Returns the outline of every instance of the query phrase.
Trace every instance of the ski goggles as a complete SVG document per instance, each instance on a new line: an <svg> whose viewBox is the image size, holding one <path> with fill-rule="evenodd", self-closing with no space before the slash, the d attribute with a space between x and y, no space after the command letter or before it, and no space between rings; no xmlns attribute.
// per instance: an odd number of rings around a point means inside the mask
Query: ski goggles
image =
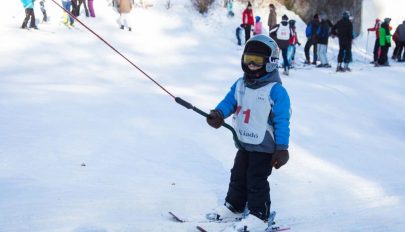
<svg viewBox="0 0 405 232"><path fill-rule="evenodd" d="M264 66L264 65L266 62L267 57L261 56L262 55L248 54L244 54L243 57L243 63L246 65L252 64L258 67Z"/></svg>

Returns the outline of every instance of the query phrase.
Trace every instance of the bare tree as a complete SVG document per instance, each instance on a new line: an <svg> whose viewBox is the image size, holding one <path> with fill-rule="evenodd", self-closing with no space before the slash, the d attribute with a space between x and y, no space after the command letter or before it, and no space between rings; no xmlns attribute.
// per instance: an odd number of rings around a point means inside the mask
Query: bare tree
<svg viewBox="0 0 405 232"><path fill-rule="evenodd" d="M209 8L214 1L215 0L191 0L194 7L196 7L196 8L199 12L199 13L203 14L207 12Z"/></svg>

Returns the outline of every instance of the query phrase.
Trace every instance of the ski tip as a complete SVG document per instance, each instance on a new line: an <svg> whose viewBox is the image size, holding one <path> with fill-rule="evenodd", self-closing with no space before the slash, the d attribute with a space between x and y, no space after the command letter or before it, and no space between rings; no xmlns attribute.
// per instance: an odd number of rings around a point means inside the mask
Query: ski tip
<svg viewBox="0 0 405 232"><path fill-rule="evenodd" d="M174 221L183 223L186 222L186 221L180 218L175 214L171 211L167 212L170 214L168 215L171 215Z"/></svg>
<svg viewBox="0 0 405 232"><path fill-rule="evenodd" d="M196 226L196 229L200 232L209 232L203 228L199 226Z"/></svg>

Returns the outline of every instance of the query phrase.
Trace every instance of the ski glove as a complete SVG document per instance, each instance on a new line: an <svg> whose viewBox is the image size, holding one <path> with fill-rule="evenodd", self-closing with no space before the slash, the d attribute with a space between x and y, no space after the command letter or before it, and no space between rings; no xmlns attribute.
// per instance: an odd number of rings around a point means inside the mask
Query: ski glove
<svg viewBox="0 0 405 232"><path fill-rule="evenodd" d="M221 127L224 122L224 119L221 113L217 110L211 110L208 116L207 117L207 123L212 127L217 129L217 128Z"/></svg>
<svg viewBox="0 0 405 232"><path fill-rule="evenodd" d="M276 169L280 169L279 168L287 163L289 159L289 154L288 150L278 150L274 152L272 159L272 164Z"/></svg>

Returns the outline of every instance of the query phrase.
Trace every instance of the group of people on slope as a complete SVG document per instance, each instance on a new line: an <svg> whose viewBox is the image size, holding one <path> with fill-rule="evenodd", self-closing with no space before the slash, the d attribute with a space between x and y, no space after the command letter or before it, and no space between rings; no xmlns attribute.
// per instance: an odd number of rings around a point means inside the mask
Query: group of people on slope
<svg viewBox="0 0 405 232"><path fill-rule="evenodd" d="M63 13L63 23L67 26L74 26L74 17L80 16L81 8L83 4L84 12L86 17L95 17L94 5L93 4L94 0L61 0L61 5L66 11L72 14ZM120 15L119 21L120 23L120 29L124 30L126 27L130 31L132 31L132 28L130 24L129 15L135 4L134 0L112 0L112 4ZM25 9L25 17L23 22L21 28L25 29L28 28L38 29L35 19L34 6L35 0L21 0L22 4ZM49 20L45 7L46 0L40 0L40 8L43 14L43 21L45 22ZM29 28L28 26L29 20L30 21Z"/></svg>
<svg viewBox="0 0 405 232"><path fill-rule="evenodd" d="M391 39L394 40L396 46L395 46L392 57L393 60L397 60L399 62L405 62L405 21L397 27L393 35L391 33L392 27L390 26L391 18L385 18L383 22L377 18L373 27L369 28L368 27L368 31L375 31L376 35L376 38L373 51L373 60L374 61L370 62L376 66L389 66L388 57L389 48L391 47Z"/></svg>
<svg viewBox="0 0 405 232"><path fill-rule="evenodd" d="M80 15L80 9L83 3L85 11L86 17L95 17L95 13L93 5L93 0L61 0L62 7L76 17ZM22 3L25 10L25 17L21 26L22 29L27 29L28 24L29 20L30 22L29 28L38 29L36 22L34 8L35 0L21 0ZM49 20L45 5L46 0L40 0L40 8L43 15L43 21L46 22ZM70 26L74 26L74 18L70 15L64 12L63 23Z"/></svg>
<svg viewBox="0 0 405 232"><path fill-rule="evenodd" d="M237 34L236 34L238 41L238 45L241 45L241 38L240 34L241 30L244 30L245 39L245 43L248 41L251 36L252 31L254 36L255 35L262 34L263 32L261 17L259 16L254 16L254 15L251 2L248 2L247 6L242 13L242 24L237 29ZM270 11L267 24L270 31L277 23L277 15L276 13L274 4L270 4L269 7L270 7ZM228 15L234 15L232 10L233 9L229 7L232 3L232 0L228 0L228 11Z"/></svg>
<svg viewBox="0 0 405 232"><path fill-rule="evenodd" d="M342 13L342 17L335 25L330 21L326 13L315 14L310 22L306 25L305 33L307 40L304 47L305 59L305 64L312 64L319 68L330 68L331 66L329 63L327 54L328 50L329 37L338 37L339 43L339 51L337 61L337 66L336 71L340 72L351 71L349 67L352 57L351 51L352 41L354 37L353 32L353 25L350 19L350 14L347 10ZM313 59L311 63L310 50L313 46ZM320 64L316 63L320 60Z"/></svg>

